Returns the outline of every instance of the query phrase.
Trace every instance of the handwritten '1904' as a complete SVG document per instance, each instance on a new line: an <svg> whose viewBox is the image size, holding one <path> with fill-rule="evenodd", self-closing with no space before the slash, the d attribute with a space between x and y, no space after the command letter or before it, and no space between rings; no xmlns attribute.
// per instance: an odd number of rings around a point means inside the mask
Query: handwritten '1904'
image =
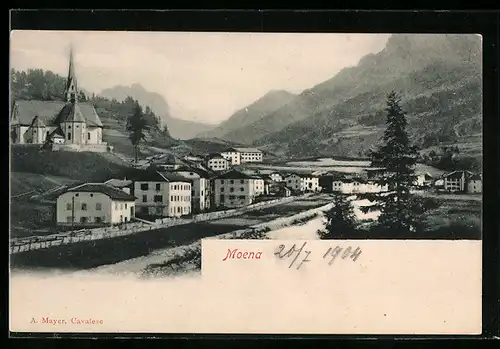
<svg viewBox="0 0 500 349"><path fill-rule="evenodd" d="M293 264L297 265L296 269L298 270L305 263L310 262L309 256L310 256L312 251L304 249L308 242L304 242L302 246L298 250L295 244L289 249L285 252L284 251L286 247L282 243L274 254L274 255L281 259L285 258L290 258L294 257L288 268L290 268L295 265ZM362 252L358 246L355 250L350 246L345 249L339 246L333 248L329 247L323 255L323 259L329 258L328 265L332 265L334 261L339 255L343 259L349 258L355 261L358 259ZM302 259L296 264L296 263L302 254Z"/></svg>

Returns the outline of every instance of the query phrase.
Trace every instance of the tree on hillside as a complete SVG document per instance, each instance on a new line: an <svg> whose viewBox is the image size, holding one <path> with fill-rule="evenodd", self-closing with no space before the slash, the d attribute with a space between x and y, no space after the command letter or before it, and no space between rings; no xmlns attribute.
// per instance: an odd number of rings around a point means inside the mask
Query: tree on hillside
<svg viewBox="0 0 500 349"><path fill-rule="evenodd" d="M137 163L139 155L139 148L140 142L144 141L146 137L145 132L149 129L149 125L148 125L143 113L142 108L138 102L136 102L133 113L128 117L127 122L126 129L129 133L129 138L135 150L135 162Z"/></svg>
<svg viewBox="0 0 500 349"><path fill-rule="evenodd" d="M374 228L374 232L386 236L403 237L420 230L422 225L421 218L426 209L423 201L416 197L411 191L414 186L416 177L414 172L418 153L416 147L410 144L406 128L407 124L406 116L400 105L400 98L394 91L387 96L386 119L386 128L383 138L384 143L379 149L371 152L372 161L385 169L385 174L375 181L381 186L387 186L388 192L374 193L358 195L363 199L367 199L375 203L373 206L365 207L364 211L378 210L381 212L377 224Z"/></svg>
<svg viewBox="0 0 500 349"><path fill-rule="evenodd" d="M330 210L325 213L326 221L325 229L317 232L320 239L334 239L351 238L356 232L356 220L351 203L347 199L345 195L338 194L334 199L333 204L334 205Z"/></svg>

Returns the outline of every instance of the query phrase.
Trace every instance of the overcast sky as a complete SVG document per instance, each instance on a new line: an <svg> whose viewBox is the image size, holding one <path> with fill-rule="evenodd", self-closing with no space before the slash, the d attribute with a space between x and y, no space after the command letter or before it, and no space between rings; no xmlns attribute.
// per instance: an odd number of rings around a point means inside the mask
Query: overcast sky
<svg viewBox="0 0 500 349"><path fill-rule="evenodd" d="M381 51L390 35L375 34L304 34L252 33L106 32L14 31L11 37L11 66L16 69L41 68L67 76L69 44L73 43L77 78L82 88L97 93L109 87L139 83L146 89L163 95L170 106L172 116L211 123L217 123L227 118L235 111L253 102L271 90L286 90L293 93L298 93L332 77L344 67L356 65L364 55Z"/></svg>

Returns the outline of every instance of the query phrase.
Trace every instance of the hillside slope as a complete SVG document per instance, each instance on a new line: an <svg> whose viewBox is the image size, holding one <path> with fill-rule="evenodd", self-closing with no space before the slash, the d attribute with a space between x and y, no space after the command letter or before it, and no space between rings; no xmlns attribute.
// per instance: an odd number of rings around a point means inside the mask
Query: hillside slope
<svg viewBox="0 0 500 349"><path fill-rule="evenodd" d="M164 97L157 93L148 91L141 85L136 83L130 86L117 86L103 90L100 95L106 98L122 101L129 96L139 101L144 106L149 106L155 114L161 118L162 124L167 126L172 137L180 139L189 139L195 137L198 133L210 131L214 126L212 125L189 121L176 118L171 115L168 104Z"/></svg>
<svg viewBox="0 0 500 349"><path fill-rule="evenodd" d="M211 138L219 138L236 141L239 141L231 136L231 132L243 127L254 123L290 102L295 96L287 91L279 90L269 92L259 99L246 107L239 110L232 115L225 121L213 130L198 135L198 137Z"/></svg>
<svg viewBox="0 0 500 349"><path fill-rule="evenodd" d="M421 144L429 145L445 140L453 140L455 126L461 122L461 137L481 133L482 77L481 58L481 38L476 35L408 35L398 34L391 37L381 52L363 57L357 66L344 69L334 77L302 93L285 106L252 124L234 131L229 138L250 144L264 146L274 152L291 155L325 155L334 153L338 155L358 156L379 138L385 121L384 112L385 95L393 89L402 94L402 101L410 120L410 131L414 139Z"/></svg>

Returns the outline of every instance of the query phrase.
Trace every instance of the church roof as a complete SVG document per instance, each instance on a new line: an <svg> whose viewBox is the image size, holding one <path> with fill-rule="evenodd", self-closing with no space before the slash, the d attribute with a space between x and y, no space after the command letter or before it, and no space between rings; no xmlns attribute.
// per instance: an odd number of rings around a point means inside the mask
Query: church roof
<svg viewBox="0 0 500 349"><path fill-rule="evenodd" d="M30 127L35 128L41 128L45 127L45 125L43 121L37 116L35 116L30 126Z"/></svg>
<svg viewBox="0 0 500 349"><path fill-rule="evenodd" d="M12 115L11 124L14 125L18 124L28 126L30 126L36 116L38 116L40 121L49 126L59 125L59 120L56 120L58 116L66 105L66 102L60 101L49 101L27 100L17 100L14 105ZM85 102L78 102L79 108L83 117L88 124L88 126L93 126L102 127L102 123L92 104Z"/></svg>
<svg viewBox="0 0 500 349"><path fill-rule="evenodd" d="M61 110L58 115L56 121L59 124L63 122L84 122L86 121L82 113L79 103L67 103Z"/></svg>

